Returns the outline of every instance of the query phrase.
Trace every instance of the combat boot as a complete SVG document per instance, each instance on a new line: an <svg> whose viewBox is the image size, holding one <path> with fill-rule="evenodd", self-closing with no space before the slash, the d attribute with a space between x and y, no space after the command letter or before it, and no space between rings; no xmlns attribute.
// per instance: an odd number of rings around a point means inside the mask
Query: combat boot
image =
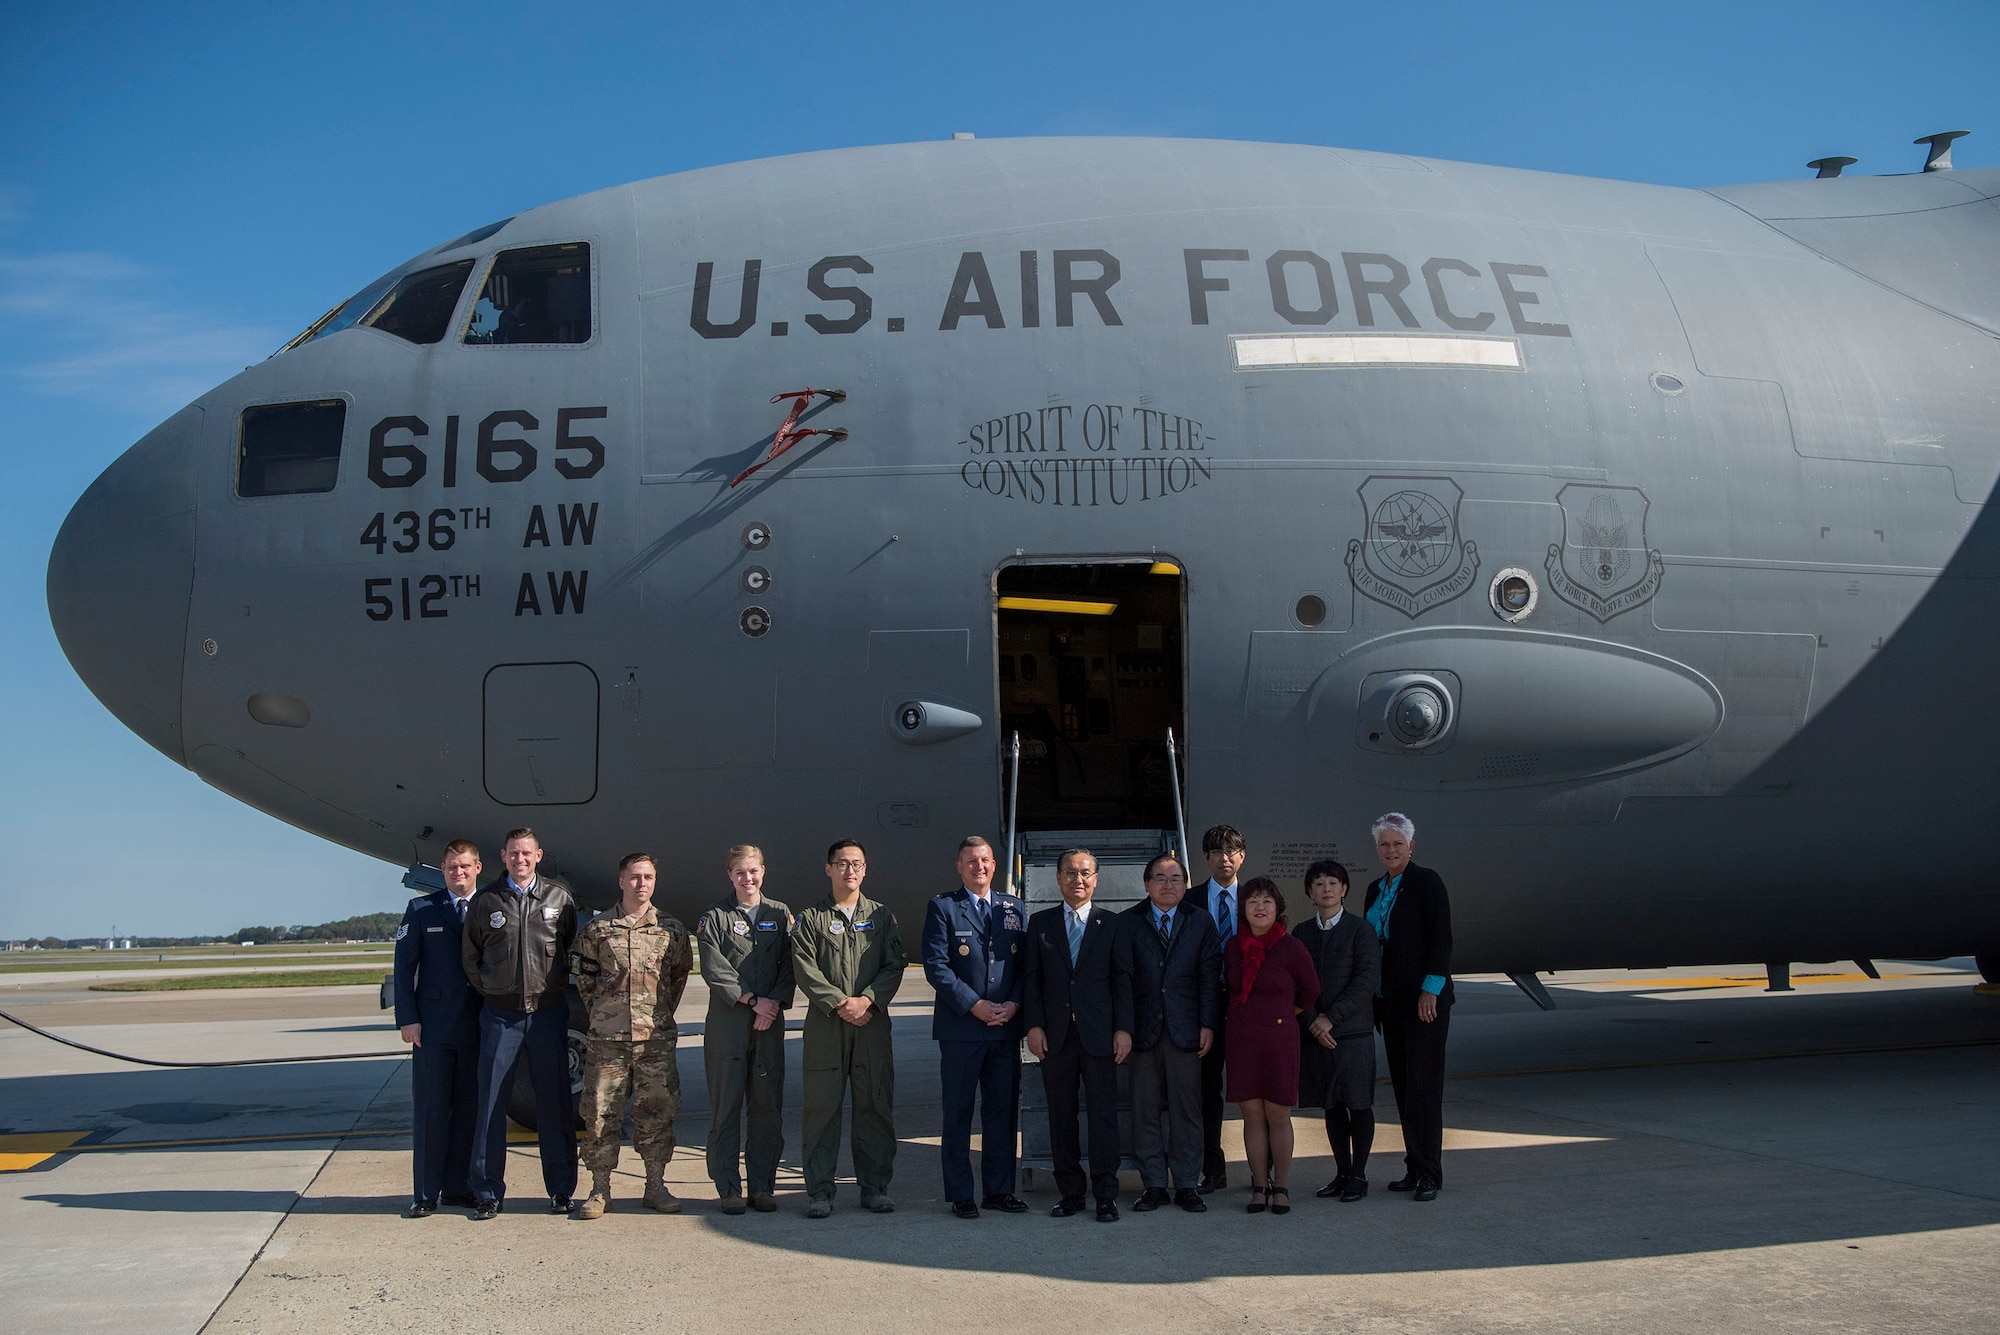
<svg viewBox="0 0 2000 1335"><path fill-rule="evenodd" d="M665 1164L661 1162L646 1164L647 1181L642 1201L645 1207L667 1214L677 1214L682 1212L683 1204L666 1186L663 1179Z"/></svg>
<svg viewBox="0 0 2000 1335"><path fill-rule="evenodd" d="M593 1170L591 1191L587 1198L578 1205L575 1217L580 1220L594 1220L600 1218L610 1209L611 1183L611 1170Z"/></svg>

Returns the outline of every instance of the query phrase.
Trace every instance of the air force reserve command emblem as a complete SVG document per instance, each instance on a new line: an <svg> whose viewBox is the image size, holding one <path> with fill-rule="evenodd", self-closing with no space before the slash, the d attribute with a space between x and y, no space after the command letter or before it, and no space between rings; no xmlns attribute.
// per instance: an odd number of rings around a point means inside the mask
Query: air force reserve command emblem
<svg viewBox="0 0 2000 1335"><path fill-rule="evenodd" d="M1480 560L1474 543L1460 539L1459 513L1463 491L1452 479L1440 477L1369 477L1359 489L1365 527L1364 537L1349 541L1345 561L1357 591L1414 618L1465 593L1475 581Z"/></svg>
<svg viewBox="0 0 2000 1335"><path fill-rule="evenodd" d="M1565 524L1562 545L1549 547L1544 563L1554 594L1603 623L1650 600L1658 591L1664 574L1660 551L1647 548L1645 526L1650 501L1636 488L1570 484L1557 493Z"/></svg>

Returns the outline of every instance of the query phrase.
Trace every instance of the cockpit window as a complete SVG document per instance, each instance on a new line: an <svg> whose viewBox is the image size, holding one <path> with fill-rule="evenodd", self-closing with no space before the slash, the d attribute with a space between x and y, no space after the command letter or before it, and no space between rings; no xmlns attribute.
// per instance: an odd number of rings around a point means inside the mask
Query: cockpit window
<svg viewBox="0 0 2000 1335"><path fill-rule="evenodd" d="M444 337L474 261L468 259L407 275L358 322L417 344L435 344Z"/></svg>
<svg viewBox="0 0 2000 1335"><path fill-rule="evenodd" d="M346 405L342 399L248 407L241 413L236 488L237 496L254 497L330 492L336 484Z"/></svg>
<svg viewBox="0 0 2000 1335"><path fill-rule="evenodd" d="M591 308L590 253L587 243L572 243L501 252L494 261L463 340L468 344L575 344L589 341L592 329Z"/></svg>
<svg viewBox="0 0 2000 1335"><path fill-rule="evenodd" d="M288 343L279 351L289 351L316 339L352 326L377 305L381 299L396 283L395 275L389 275L379 279L328 312L306 330Z"/></svg>

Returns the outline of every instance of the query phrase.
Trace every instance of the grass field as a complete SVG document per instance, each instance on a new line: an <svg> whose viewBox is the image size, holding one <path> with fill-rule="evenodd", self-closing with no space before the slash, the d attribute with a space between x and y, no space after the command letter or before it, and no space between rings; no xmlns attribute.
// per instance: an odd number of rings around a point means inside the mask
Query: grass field
<svg viewBox="0 0 2000 1335"><path fill-rule="evenodd" d="M369 968L285 971L252 971L215 975L178 975L169 977L94 984L88 990L112 992L170 991L281 987L379 985L386 971L380 966Z"/></svg>

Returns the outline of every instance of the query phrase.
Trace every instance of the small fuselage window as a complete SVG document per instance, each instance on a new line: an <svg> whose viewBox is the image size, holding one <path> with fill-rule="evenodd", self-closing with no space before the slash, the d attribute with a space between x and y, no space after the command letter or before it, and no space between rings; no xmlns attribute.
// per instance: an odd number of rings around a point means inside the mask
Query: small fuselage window
<svg viewBox="0 0 2000 1335"><path fill-rule="evenodd" d="M330 492L337 480L346 406L344 399L248 407L241 413L235 493L243 498Z"/></svg>
<svg viewBox="0 0 2000 1335"><path fill-rule="evenodd" d="M588 243L572 243L505 251L495 257L463 340L474 345L520 344L577 344L589 341L592 330L590 251Z"/></svg>

